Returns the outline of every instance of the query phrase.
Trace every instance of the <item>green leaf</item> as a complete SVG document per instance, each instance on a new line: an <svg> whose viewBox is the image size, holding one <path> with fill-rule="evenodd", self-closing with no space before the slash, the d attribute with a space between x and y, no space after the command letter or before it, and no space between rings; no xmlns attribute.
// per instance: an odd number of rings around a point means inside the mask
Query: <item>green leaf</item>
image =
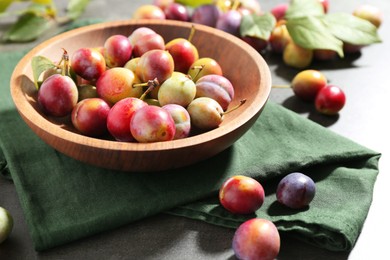
<svg viewBox="0 0 390 260"><path fill-rule="evenodd" d="M381 42L381 40L377 33L377 29L374 25L367 21L363 19L357 17L351 14L343 13L335 13L326 15L324 22L329 29L332 34L339 39L343 41L351 44L362 45L369 45L369 44Z"/></svg>
<svg viewBox="0 0 390 260"><path fill-rule="evenodd" d="M31 64L33 73L34 83L35 84L37 89L39 88L39 84L38 84L41 74L47 70L53 68L57 67L56 66L51 60L43 56L36 56L32 58Z"/></svg>
<svg viewBox="0 0 390 260"><path fill-rule="evenodd" d="M50 20L42 16L41 16L34 12L27 12L19 17L18 21L3 35L3 40L13 42L27 42L32 41L36 39L45 31L51 26Z"/></svg>
<svg viewBox="0 0 390 260"><path fill-rule="evenodd" d="M324 10L322 4L317 0L295 0L291 1L285 15L286 20L288 20L294 18L309 16L323 16L324 14Z"/></svg>
<svg viewBox="0 0 390 260"><path fill-rule="evenodd" d="M275 17L270 13L266 13L263 15L259 15L255 14L247 15L243 16L243 18L240 27L240 32L241 36L248 36L260 38L266 40L268 40L273 29L275 27L276 21Z"/></svg>
<svg viewBox="0 0 390 260"><path fill-rule="evenodd" d="M70 0L67 7L67 16L72 20L74 20L80 17L89 3L89 0Z"/></svg>
<svg viewBox="0 0 390 260"><path fill-rule="evenodd" d="M322 49L333 50L337 52L341 58L343 55L343 42L334 36L328 29L323 22L323 18L311 16L301 17L288 20L286 24L288 30L291 37L295 43L304 48L311 49Z"/></svg>
<svg viewBox="0 0 390 260"><path fill-rule="evenodd" d="M1 0L0 3L0 13L2 13L6 11L7 9L11 4L14 0Z"/></svg>

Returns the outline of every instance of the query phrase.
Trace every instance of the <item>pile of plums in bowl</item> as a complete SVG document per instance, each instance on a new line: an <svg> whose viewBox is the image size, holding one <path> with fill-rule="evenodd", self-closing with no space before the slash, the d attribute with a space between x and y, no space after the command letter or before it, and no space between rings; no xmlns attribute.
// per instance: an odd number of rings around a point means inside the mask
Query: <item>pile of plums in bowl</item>
<svg viewBox="0 0 390 260"><path fill-rule="evenodd" d="M259 117L271 91L271 79L268 65L255 50L229 34L209 27L176 21L138 20L130 20L96 24L73 30L54 37L31 50L16 66L11 79L11 94L16 107L24 121L41 139L57 150L77 160L100 167L131 172L160 171L187 166L211 157L228 148L250 128ZM175 57L176 49L169 45L185 40L196 49L197 55L191 58ZM206 86L213 85L212 89L223 88L227 83L231 99L225 104L212 97ZM145 48L147 33L135 33L149 29L152 45L157 43L161 47L152 49ZM70 85L66 92L52 85ZM204 119L207 109L215 118ZM128 135L121 135L121 127L127 127ZM133 106L131 118L124 111L130 111ZM63 102L72 105L60 107ZM179 119L188 114L188 120ZM219 69L212 68L216 64Z"/></svg>

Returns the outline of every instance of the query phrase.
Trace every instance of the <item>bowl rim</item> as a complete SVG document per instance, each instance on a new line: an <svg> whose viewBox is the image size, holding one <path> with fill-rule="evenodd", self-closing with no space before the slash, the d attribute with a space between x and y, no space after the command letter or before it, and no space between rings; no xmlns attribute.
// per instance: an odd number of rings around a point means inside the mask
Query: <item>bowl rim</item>
<svg viewBox="0 0 390 260"><path fill-rule="evenodd" d="M268 65L260 54L253 48L235 36L214 28L189 22L183 22L171 20L141 20L128 19L130 20L110 21L89 25L67 31L57 35L41 43L29 51L18 63L14 69L10 81L11 95L14 103L21 117L25 120L27 124L33 124L42 131L59 139L63 139L74 144L86 146L99 149L108 149L118 151L147 151L154 152L188 147L198 145L212 139L219 138L240 127L261 111L268 99L271 89L271 74ZM194 25L196 29L210 32L220 37L228 39L247 51L252 57L258 66L259 72L262 76L259 87L264 88L263 94L258 93L253 97L253 101L250 106L246 108L244 112L240 114L240 120L236 116L227 124L207 132L195 135L187 138L163 142L145 143L123 142L112 140L108 140L87 136L59 127L44 117L30 104L26 100L25 94L20 86L22 83L21 76L26 75L33 57L44 51L45 48L67 37L96 30L101 30L106 28L122 26L146 26L149 25L183 26L190 28ZM49 131L55 126L55 131Z"/></svg>

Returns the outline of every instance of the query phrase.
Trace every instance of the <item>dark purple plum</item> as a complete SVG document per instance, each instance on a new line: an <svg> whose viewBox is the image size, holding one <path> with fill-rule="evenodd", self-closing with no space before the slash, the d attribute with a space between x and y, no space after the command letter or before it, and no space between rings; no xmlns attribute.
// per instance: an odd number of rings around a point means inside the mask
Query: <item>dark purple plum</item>
<svg viewBox="0 0 390 260"><path fill-rule="evenodd" d="M294 172L287 175L280 181L277 187L276 196L278 201L282 204L290 208L297 209L302 208L308 205L314 199L316 189L314 181L306 175L298 172Z"/></svg>
<svg viewBox="0 0 390 260"><path fill-rule="evenodd" d="M187 7L181 4L177 3L171 3L173 4L169 4L164 10L164 14L165 12L166 19L172 20L185 21L189 21L190 19L190 15L188 10Z"/></svg>
<svg viewBox="0 0 390 260"><path fill-rule="evenodd" d="M216 28L229 33L236 36L239 36L240 32L240 26L242 18L242 14L238 11L234 10L229 10L221 15L217 21Z"/></svg>
<svg viewBox="0 0 390 260"><path fill-rule="evenodd" d="M216 27L217 21L221 14L221 10L215 5L213 4L208 4L206 5L202 5L194 9L191 20L195 23L206 25L212 27Z"/></svg>

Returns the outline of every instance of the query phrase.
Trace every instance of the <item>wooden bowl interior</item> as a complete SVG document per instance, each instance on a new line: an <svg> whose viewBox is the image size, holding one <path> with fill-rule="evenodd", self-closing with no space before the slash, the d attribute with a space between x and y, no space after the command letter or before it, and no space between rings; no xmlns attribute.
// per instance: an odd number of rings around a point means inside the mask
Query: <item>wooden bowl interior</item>
<svg viewBox="0 0 390 260"><path fill-rule="evenodd" d="M80 135L69 123L68 118L62 119L48 117L42 113L36 101L36 91L32 79L31 60L33 56L41 55L53 60L59 60L62 54L62 48L66 49L70 55L80 47L100 47L108 37L115 34L130 35L133 30L142 26L147 26L163 36L166 42L176 38L188 38L192 24L173 21L155 21L151 20L137 21L127 21L111 22L89 26L67 32L53 38L36 47L23 58L16 67L11 80L11 93L17 108L22 117L37 135L56 149L74 158L90 163L109 168L118 168L126 170L132 170L130 166L115 166L113 161L123 159L121 153L127 151L133 156L146 151L150 153L177 150L181 152L206 144L219 146L210 153L215 153L224 149L229 146L243 134L252 125L259 115L263 106L268 98L271 87L271 81L268 66L258 53L238 38L212 28L200 25L195 25L196 32L191 42L198 48L200 57L211 57L218 61L222 67L224 75L231 81L235 88L235 97L231 105L238 104L241 99L248 100L241 108L226 115L220 127L211 131L180 140L166 142L145 144L135 143L126 143L109 140L104 140ZM86 151L97 154L110 153L117 157L111 161L97 162L85 154ZM214 155L204 151L204 155L199 155L200 160ZM183 165L195 162L194 159L188 159L188 163L183 161ZM173 166L167 167L161 166L162 170Z"/></svg>

